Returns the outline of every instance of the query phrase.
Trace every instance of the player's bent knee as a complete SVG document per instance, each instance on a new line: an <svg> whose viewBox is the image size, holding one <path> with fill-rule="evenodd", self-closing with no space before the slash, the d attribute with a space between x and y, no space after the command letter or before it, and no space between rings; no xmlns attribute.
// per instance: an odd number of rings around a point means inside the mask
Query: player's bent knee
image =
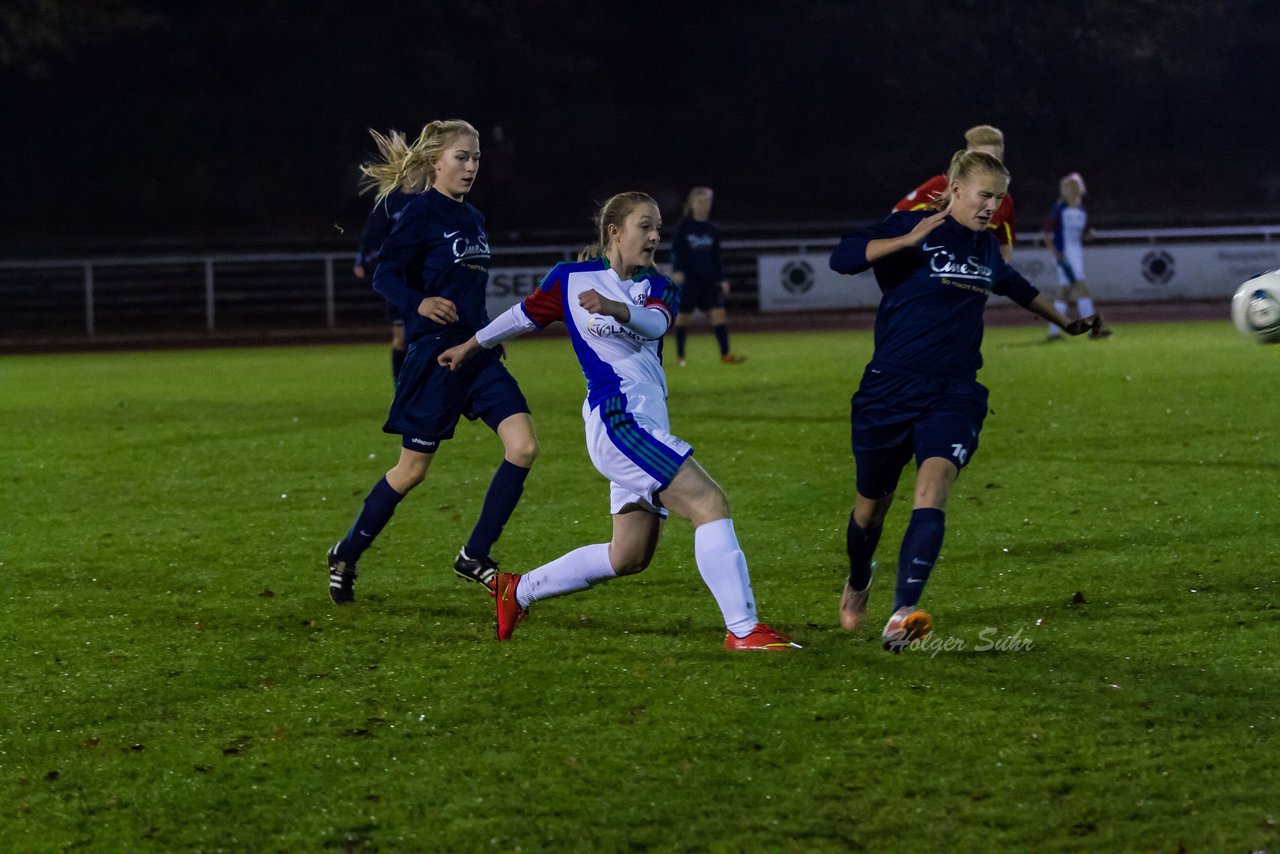
<svg viewBox="0 0 1280 854"><path fill-rule="evenodd" d="M638 558L632 561L624 561L622 567L615 567L615 573L620 576L627 576L641 573L647 568L650 562L649 558Z"/></svg>
<svg viewBox="0 0 1280 854"><path fill-rule="evenodd" d="M616 574L620 576L637 574L643 571L650 565L653 555L652 551L633 550L624 552L620 551L610 554L610 561Z"/></svg>
<svg viewBox="0 0 1280 854"><path fill-rule="evenodd" d="M426 478L432 458L422 454L423 459L401 460L387 475L388 483L397 491L403 494L421 484Z"/></svg>
<svg viewBox="0 0 1280 854"><path fill-rule="evenodd" d="M513 464L525 468L531 468L540 453L540 446L536 438L530 437L526 440L506 445L505 458Z"/></svg>
<svg viewBox="0 0 1280 854"><path fill-rule="evenodd" d="M731 511L729 499L722 489L715 485L702 496L700 496L694 507L694 512L691 521L697 526L722 519L731 518Z"/></svg>
<svg viewBox="0 0 1280 854"><path fill-rule="evenodd" d="M512 462L524 469L529 469L537 459L542 447L538 445L538 440L530 436L528 441L519 444L512 452Z"/></svg>

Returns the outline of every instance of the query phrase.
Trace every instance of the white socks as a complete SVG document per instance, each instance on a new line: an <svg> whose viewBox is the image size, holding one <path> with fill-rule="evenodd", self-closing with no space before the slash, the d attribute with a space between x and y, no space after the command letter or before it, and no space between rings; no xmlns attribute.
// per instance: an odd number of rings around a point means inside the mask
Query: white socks
<svg viewBox="0 0 1280 854"><path fill-rule="evenodd" d="M614 578L616 574L609 560L609 543L584 546L562 556L522 576L518 585L516 600L521 607L528 608L532 602L583 590Z"/></svg>
<svg viewBox="0 0 1280 854"><path fill-rule="evenodd" d="M1068 303L1063 300L1055 300L1053 304L1055 309L1061 314L1066 316L1069 308ZM1048 333L1050 337L1058 337L1062 330L1056 324L1050 323Z"/></svg>
<svg viewBox="0 0 1280 854"><path fill-rule="evenodd" d="M727 629L736 636L742 637L749 633L758 622L745 556L740 548L731 519L721 519L695 528L695 558L700 573L722 611Z"/></svg>
<svg viewBox="0 0 1280 854"><path fill-rule="evenodd" d="M1079 313L1082 318L1090 316L1094 314L1094 306L1091 298L1087 297L1083 297L1078 300L1078 307Z"/></svg>
<svg viewBox="0 0 1280 854"><path fill-rule="evenodd" d="M758 622L745 556L740 548L731 519L721 519L695 528L695 557L699 572L721 610L728 630L741 638L749 633ZM609 560L609 544L603 543L578 548L522 576L516 591L517 604L527 609L533 602L583 590L615 578L616 574Z"/></svg>

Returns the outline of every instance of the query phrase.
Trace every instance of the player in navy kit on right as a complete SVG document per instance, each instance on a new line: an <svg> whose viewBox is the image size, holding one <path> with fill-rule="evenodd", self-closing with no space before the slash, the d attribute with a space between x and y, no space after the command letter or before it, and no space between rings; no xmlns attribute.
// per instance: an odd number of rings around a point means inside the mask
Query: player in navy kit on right
<svg viewBox="0 0 1280 854"><path fill-rule="evenodd" d="M928 209L893 213L883 221L846 235L831 254L831 269L850 275L872 268L883 294L877 313L874 354L851 401L852 448L856 463L856 496L846 535L851 572L840 602L840 621L845 630L857 629L865 620L873 571L873 556L903 468L914 454L918 468L912 516L900 549L894 610L882 633L885 648L897 652L932 629L932 617L916 606L942 547L947 499L961 469L972 459L987 410L987 389L977 381L985 304L991 294L1003 295L1075 336L1102 325L1100 316L1068 321L1044 295L1004 262L996 239L986 229L1008 191L1009 172L992 154L973 150L957 152L949 168L947 191Z"/></svg>

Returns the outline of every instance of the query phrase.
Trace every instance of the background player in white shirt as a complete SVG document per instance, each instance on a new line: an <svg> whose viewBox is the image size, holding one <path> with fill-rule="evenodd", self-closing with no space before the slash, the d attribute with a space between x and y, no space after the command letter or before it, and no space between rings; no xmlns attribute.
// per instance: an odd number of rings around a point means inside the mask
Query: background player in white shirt
<svg viewBox="0 0 1280 854"><path fill-rule="evenodd" d="M1083 200L1086 191L1082 176L1077 171L1063 177L1060 182L1060 198L1054 205L1042 228L1042 240L1054 255L1056 261L1059 287L1054 306L1063 316L1068 316L1069 304L1076 303L1078 317L1088 317L1095 314L1095 306L1086 285L1083 255L1083 242L1091 233ZM1105 325L1098 325L1089 333L1092 338L1106 337L1112 333ZM1062 328L1050 323L1048 330L1049 340L1061 337Z"/></svg>
<svg viewBox="0 0 1280 854"><path fill-rule="evenodd" d="M632 192L615 195L602 206L597 216L597 241L581 253L579 262L559 264L549 272L536 292L493 321L465 343L441 353L439 363L455 370L469 355L560 319L565 322L589 388L583 411L589 456L597 469L611 482L612 542L581 547L526 574L499 573L496 595L499 640L508 640L533 602L578 591L646 568L653 557L668 509L690 520L695 527L695 556L698 569L721 609L727 629L725 649L782 650L799 648L786 636L758 622L745 556L740 549L724 492L692 456L692 446L668 432L666 379L659 356L659 341L678 312L679 288L653 268L662 218L657 205L648 194Z"/></svg>

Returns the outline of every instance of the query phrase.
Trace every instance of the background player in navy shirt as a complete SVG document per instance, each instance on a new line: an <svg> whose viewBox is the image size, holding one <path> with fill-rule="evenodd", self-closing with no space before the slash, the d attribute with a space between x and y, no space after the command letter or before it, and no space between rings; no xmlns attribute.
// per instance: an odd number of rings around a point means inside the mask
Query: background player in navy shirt
<svg viewBox="0 0 1280 854"><path fill-rule="evenodd" d="M709 218L714 196L710 187L695 187L689 193L681 220L672 239L672 280L682 286L681 301L682 309L675 321L678 364L683 367L686 363L687 326L689 314L695 310L706 311L719 347L721 361L727 364L738 364L746 358L730 351L726 311L723 303L730 284L723 272L720 230Z"/></svg>
<svg viewBox="0 0 1280 854"><path fill-rule="evenodd" d="M436 364L439 352L469 339L489 321L484 304L490 254L483 216L464 200L476 177L480 155L478 134L468 122L454 120L429 123L402 159L365 168L366 173L380 182L382 199L417 171L426 176L427 190L411 199L382 247L372 286L405 317L406 355L384 431L402 436L402 449L397 464L373 487L349 533L329 551L330 595L337 605L353 601L357 561L390 519L403 495L423 481L441 442L452 437L460 416L482 419L503 441L505 457L489 485L475 529L454 563L455 572L492 590L498 567L489 554L522 494L524 481L539 449L526 399L500 360L500 352L487 351L469 362L464 370L451 371Z"/></svg>
<svg viewBox="0 0 1280 854"><path fill-rule="evenodd" d="M977 382L985 305L990 294L1003 295L1077 336L1101 324L1099 317L1067 321L1050 301L1003 260L997 240L986 229L1008 191L1009 174L999 159L983 151L960 151L952 158L947 189L931 209L892 213L886 220L844 236L829 259L833 270L853 275L872 267L883 294L876 317L874 354L851 401L852 448L856 463L856 497L846 535L851 571L840 602L841 626L852 631L865 621L875 550L903 468L914 454L918 467L912 516L900 549L894 611L883 631L884 648L897 651L931 631L932 617L916 607L942 545L947 499L961 469L972 459L987 410L987 389Z"/></svg>
<svg viewBox="0 0 1280 854"><path fill-rule="evenodd" d="M425 189L425 177L420 171L406 175L402 183L385 196L380 196L374 204L367 219L359 242L353 273L360 280L372 279L383 243L411 198ZM378 148L382 162L399 162L408 156L409 146L403 133L393 130L385 136L371 129L370 133ZM393 381L398 378L406 350L403 318L397 308L387 302L387 312L392 325L391 360ZM379 188L379 181L368 176L363 189Z"/></svg>

